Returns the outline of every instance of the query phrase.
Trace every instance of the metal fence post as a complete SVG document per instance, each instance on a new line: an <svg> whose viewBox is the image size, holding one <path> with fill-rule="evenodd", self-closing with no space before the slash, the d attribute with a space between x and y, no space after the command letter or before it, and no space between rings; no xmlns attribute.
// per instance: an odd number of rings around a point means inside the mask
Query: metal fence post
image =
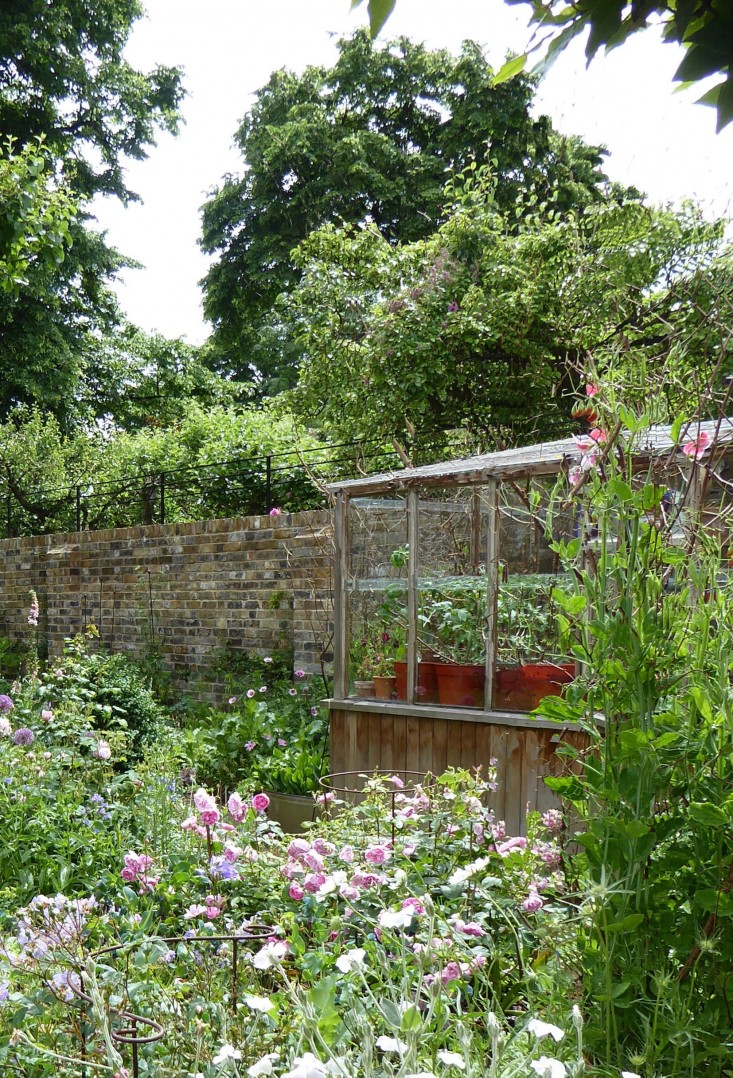
<svg viewBox="0 0 733 1078"><path fill-rule="evenodd" d="M10 538L12 535L12 496L9 491L7 495L6 512L6 538Z"/></svg>
<svg viewBox="0 0 733 1078"><path fill-rule="evenodd" d="M265 502L265 513L269 513L271 508L272 492L271 488L272 476L271 462L272 458L269 453L266 457L266 479Z"/></svg>
<svg viewBox="0 0 733 1078"><path fill-rule="evenodd" d="M76 490L76 531L81 532L81 487L77 485Z"/></svg>
<svg viewBox="0 0 733 1078"><path fill-rule="evenodd" d="M165 482L166 474L163 470L160 474L160 523L165 525Z"/></svg>

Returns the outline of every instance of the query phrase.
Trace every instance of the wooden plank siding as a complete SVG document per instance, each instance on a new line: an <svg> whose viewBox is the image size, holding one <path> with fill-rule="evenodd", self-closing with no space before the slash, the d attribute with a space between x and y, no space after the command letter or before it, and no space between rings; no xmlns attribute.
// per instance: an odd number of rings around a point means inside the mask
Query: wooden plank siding
<svg viewBox="0 0 733 1078"><path fill-rule="evenodd" d="M498 788L492 802L497 818L505 820L508 834L524 834L527 809L543 811L559 804L558 800L542 781L543 776L561 774L569 769L569 762L555 752L561 740L580 750L588 744L587 736L580 731L551 727L546 723L533 726L486 720L476 721L463 717L441 717L400 714L397 708L390 712L382 706L377 713L362 707L357 710L330 708L331 773L357 772L369 773L377 768L396 773L413 772L440 774L449 767L468 768L482 765L485 773L491 757L497 760Z"/></svg>

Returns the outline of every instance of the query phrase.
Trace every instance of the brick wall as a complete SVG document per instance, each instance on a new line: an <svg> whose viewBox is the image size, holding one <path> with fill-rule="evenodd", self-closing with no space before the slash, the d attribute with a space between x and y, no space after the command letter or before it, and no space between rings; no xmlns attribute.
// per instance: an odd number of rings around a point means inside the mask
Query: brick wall
<svg viewBox="0 0 733 1078"><path fill-rule="evenodd" d="M265 516L17 538L0 541L0 633L17 639L27 633L28 591L37 590L41 608L40 633L46 638L50 655L59 653L65 638L94 623L108 649L142 658L151 641L156 645L178 688L205 686L208 672L225 647L264 654L284 646L293 648L296 666L316 673L321 667L321 657L331 658L331 572L332 526L329 512L313 511L274 517Z"/></svg>

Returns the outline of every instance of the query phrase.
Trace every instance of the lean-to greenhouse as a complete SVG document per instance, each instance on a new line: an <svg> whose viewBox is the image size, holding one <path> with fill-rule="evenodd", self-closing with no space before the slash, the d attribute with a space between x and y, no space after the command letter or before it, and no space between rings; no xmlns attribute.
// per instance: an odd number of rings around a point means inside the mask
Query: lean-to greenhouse
<svg viewBox="0 0 733 1078"><path fill-rule="evenodd" d="M555 595L566 583L555 545L580 541L591 555L597 538L572 487L591 456L602 459L604 447L585 438L572 438L332 484L336 507L334 694L330 704L332 770L336 772L403 771L440 774L448 765L470 767L497 759L502 803L495 806L510 830L521 828L527 808L543 810L555 802L541 778L566 766L555 750L561 740L580 748L588 742L584 732L532 714L546 696L561 693L579 672L572 650L559 634ZM702 513L710 527L723 528L730 456L733 452L733 421L698 423L692 433L653 426L635 439L634 470L653 479L666 491L656 511L671 518L680 543L685 542L685 521ZM700 449L692 455L682 449L682 436Z"/></svg>

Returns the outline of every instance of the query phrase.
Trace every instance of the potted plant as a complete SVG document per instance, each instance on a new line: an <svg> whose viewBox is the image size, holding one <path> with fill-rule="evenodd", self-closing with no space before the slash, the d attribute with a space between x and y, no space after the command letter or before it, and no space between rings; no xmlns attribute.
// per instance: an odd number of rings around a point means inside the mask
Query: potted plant
<svg viewBox="0 0 733 1078"><path fill-rule="evenodd" d="M358 697L385 700L394 698L396 682L394 665L396 653L402 646L397 635L384 627L365 635L352 646L351 661L355 670L354 690Z"/></svg>
<svg viewBox="0 0 733 1078"><path fill-rule="evenodd" d="M485 682L486 617L486 588L481 578L469 578L449 582L424 590L419 618L421 635L438 659L433 665L436 680L438 703L450 706L480 707L483 703Z"/></svg>
<svg viewBox="0 0 733 1078"><path fill-rule="evenodd" d="M572 681L575 674L575 665L560 657L557 623L552 597L553 577L527 574L513 584L506 583L499 588L497 611L497 665L492 706L499 710L533 711L546 696L559 694L563 685Z"/></svg>

